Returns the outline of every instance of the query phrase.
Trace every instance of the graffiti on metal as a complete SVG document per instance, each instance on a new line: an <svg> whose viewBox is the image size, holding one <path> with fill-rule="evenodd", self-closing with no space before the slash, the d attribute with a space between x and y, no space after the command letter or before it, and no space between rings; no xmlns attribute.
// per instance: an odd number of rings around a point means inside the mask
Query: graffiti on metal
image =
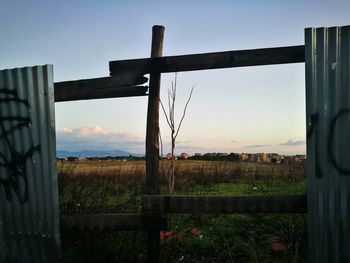
<svg viewBox="0 0 350 263"><path fill-rule="evenodd" d="M340 174L345 175L350 175L350 169L348 169L340 165L338 160L337 160L334 147L335 143L334 144L336 127L338 121L345 116L349 114L350 114L350 109L346 108L347 109L341 109L332 119L330 123L330 128L328 140L328 150L329 158L332 164Z"/></svg>
<svg viewBox="0 0 350 263"><path fill-rule="evenodd" d="M337 114L332 118L330 122L327 143L327 147L328 151L327 152L328 158L335 169L342 175L350 175L350 169L343 167L337 159L334 147L335 143L334 142L337 122L343 117L350 114L350 109L347 108L339 110ZM320 142L318 134L319 126L319 113L315 113L310 115L309 127L307 131L307 139L311 139L313 135L315 138L315 171L316 169L315 176L321 178L323 177L320 162L320 155L319 144Z"/></svg>
<svg viewBox="0 0 350 263"><path fill-rule="evenodd" d="M19 202L23 204L28 198L28 193L27 176L25 166L27 159L32 158L34 151L40 151L40 145L34 146L32 142L30 148L22 152L17 151L11 142L10 137L16 130L30 128L31 124L31 120L29 116L8 115L6 116L0 116L0 140L2 140L7 148L9 155L0 151L0 166L4 167L7 171L7 177L4 178L0 176L0 185L3 186L7 200L10 201L12 200L11 188L17 196ZM0 95L6 94L7 98L0 98L0 105L11 103L20 104L26 107L29 112L30 110L30 106L27 100L19 98L16 90L0 89ZM8 123L9 128L5 128L5 123Z"/></svg>
<svg viewBox="0 0 350 263"><path fill-rule="evenodd" d="M349 222L350 212L349 200L350 178L349 146L350 112L350 81L349 77L350 53L350 26L343 27L321 28L306 29L305 34L306 90L307 142L307 153L308 157L307 168L308 182L307 186L309 253L309 262L350 262L350 226Z"/></svg>

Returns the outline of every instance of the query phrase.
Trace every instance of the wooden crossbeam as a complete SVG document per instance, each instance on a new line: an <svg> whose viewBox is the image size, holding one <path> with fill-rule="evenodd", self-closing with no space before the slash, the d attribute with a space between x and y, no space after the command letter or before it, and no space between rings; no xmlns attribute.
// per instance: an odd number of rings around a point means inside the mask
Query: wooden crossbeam
<svg viewBox="0 0 350 263"><path fill-rule="evenodd" d="M306 195L274 196L187 196L145 195L143 201L144 212L145 211L164 213L179 213L202 214L220 214L243 213L249 214L254 213L307 213L306 199Z"/></svg>
<svg viewBox="0 0 350 263"><path fill-rule="evenodd" d="M61 228L66 229L93 230L128 230L133 231L158 230L163 230L167 228L167 222L166 218L158 216L145 215L137 214L84 214L80 215L61 215L60 220Z"/></svg>
<svg viewBox="0 0 350 263"><path fill-rule="evenodd" d="M156 58L150 58L126 60L114 61L109 62L110 73L112 76L116 74L132 72L141 75L152 73L161 73L199 70L238 67L253 66L279 64L305 62L305 56L304 45L294 46L245 50L219 52L187 55L173 56L167 56Z"/></svg>
<svg viewBox="0 0 350 263"><path fill-rule="evenodd" d="M146 86L137 86L147 82L149 80L145 77L139 76L132 74L120 74L122 75L111 77L107 77L70 81L58 82L54 83L54 92L55 102L78 100L100 99L105 98L129 97L132 96L143 96L147 95L148 87Z"/></svg>

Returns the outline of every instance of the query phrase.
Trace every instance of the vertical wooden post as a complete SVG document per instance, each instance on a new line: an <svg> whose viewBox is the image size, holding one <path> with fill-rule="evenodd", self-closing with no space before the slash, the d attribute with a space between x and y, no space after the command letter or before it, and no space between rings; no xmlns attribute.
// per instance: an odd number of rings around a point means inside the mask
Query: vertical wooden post
<svg viewBox="0 0 350 263"><path fill-rule="evenodd" d="M146 193L149 195L159 195L159 116L160 87L161 79L161 73L155 73L150 75L149 90L147 120L146 143ZM159 231L148 231L147 236L147 262L159 262L160 246L160 235ZM164 27L155 25L152 29L152 37L151 58L162 56L163 47Z"/></svg>

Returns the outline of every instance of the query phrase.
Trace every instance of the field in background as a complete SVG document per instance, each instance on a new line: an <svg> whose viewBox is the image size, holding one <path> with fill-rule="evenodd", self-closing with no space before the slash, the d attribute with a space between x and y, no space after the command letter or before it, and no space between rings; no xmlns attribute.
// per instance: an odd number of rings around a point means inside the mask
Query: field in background
<svg viewBox="0 0 350 263"><path fill-rule="evenodd" d="M306 223L304 215L260 215L169 215L169 231L162 232L162 262L306 262ZM102 161L58 162L60 197L60 214L96 213L128 213L141 212L141 199L145 188L145 161ZM177 160L176 165L176 194L199 195L249 195L302 194L306 193L305 163L283 165L242 162L199 161ZM62 239L64 254L64 262L143 262L145 255L145 233L129 232L62 231ZM170 170L170 161L160 161L160 187L162 195L168 193L166 177Z"/></svg>

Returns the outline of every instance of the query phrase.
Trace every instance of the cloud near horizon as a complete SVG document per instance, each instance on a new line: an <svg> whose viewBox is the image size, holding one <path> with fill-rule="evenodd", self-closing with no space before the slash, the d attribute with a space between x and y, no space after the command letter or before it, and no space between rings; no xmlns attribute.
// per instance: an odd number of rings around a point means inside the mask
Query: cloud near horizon
<svg viewBox="0 0 350 263"><path fill-rule="evenodd" d="M57 150L71 151L92 150L120 150L129 152L133 154L145 154L145 138L126 132L113 132L107 131L101 127L97 126L84 126L72 129L65 128L62 130L56 132ZM241 152L258 151L285 152L287 153L302 152L306 151L298 148L305 146L305 140L293 140L291 139L284 143L276 144L264 144L242 145L237 144L231 140L181 140L176 143L176 155L185 152L192 154L199 152L203 153L210 152ZM167 154L171 150L170 142L166 137L163 141L163 154Z"/></svg>
<svg viewBox="0 0 350 263"><path fill-rule="evenodd" d="M268 144L256 144L252 145L247 145L246 148L261 148L271 146Z"/></svg>
<svg viewBox="0 0 350 263"><path fill-rule="evenodd" d="M144 153L145 149L145 139L141 137L134 135L130 133L122 132L109 132L98 126L85 126L81 127L72 129L65 128L62 130L56 132L57 150L75 151L86 150L117 150L115 149L126 151L132 153Z"/></svg>
<svg viewBox="0 0 350 263"><path fill-rule="evenodd" d="M306 143L306 141L304 140L291 140L293 139L289 140L285 143L282 143L278 145L285 146L298 146L305 145Z"/></svg>

